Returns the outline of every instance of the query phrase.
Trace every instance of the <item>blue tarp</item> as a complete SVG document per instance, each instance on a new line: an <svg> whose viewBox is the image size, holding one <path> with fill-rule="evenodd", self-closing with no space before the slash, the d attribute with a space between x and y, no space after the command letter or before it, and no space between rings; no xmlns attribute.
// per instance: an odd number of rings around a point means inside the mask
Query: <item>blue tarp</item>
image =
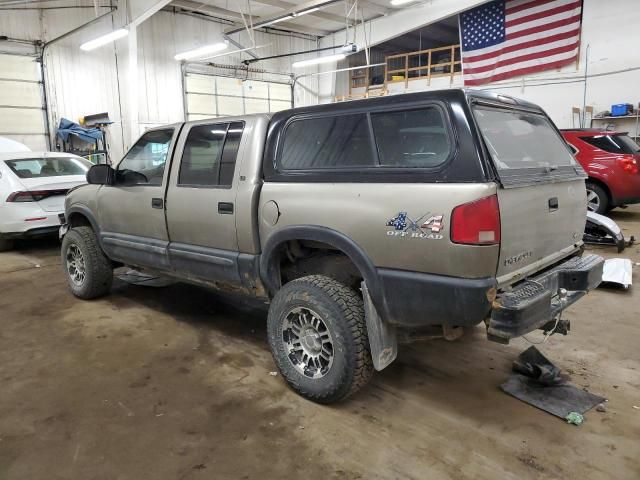
<svg viewBox="0 0 640 480"><path fill-rule="evenodd" d="M103 140L103 134L101 130L97 128L86 128L65 118L61 118L57 132L57 136L61 137L66 142L71 134L86 142L93 143L97 140Z"/></svg>

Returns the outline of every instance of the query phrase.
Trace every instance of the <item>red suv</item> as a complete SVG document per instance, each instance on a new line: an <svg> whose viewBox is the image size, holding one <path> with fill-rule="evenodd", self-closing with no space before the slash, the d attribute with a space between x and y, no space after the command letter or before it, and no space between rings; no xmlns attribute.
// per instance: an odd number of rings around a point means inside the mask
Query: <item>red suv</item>
<svg viewBox="0 0 640 480"><path fill-rule="evenodd" d="M590 177L586 182L588 206L589 210L602 214L616 207L640 202L640 175L639 171L640 155L640 146L631 138L627 134L597 129L576 129L562 131L563 136L571 148L576 158Z"/></svg>

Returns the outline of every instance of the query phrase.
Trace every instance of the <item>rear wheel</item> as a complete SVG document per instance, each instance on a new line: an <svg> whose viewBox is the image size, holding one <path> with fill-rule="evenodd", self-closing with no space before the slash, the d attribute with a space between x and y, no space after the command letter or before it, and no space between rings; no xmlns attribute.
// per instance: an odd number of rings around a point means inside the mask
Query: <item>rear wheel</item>
<svg viewBox="0 0 640 480"><path fill-rule="evenodd" d="M76 296L83 299L92 299L103 295L109 292L113 279L113 268L111 262L104 254L93 231L90 227L83 226L71 229L64 237L61 251L63 268L65 272L70 290Z"/></svg>
<svg viewBox="0 0 640 480"><path fill-rule="evenodd" d="M601 186L595 183L587 181L586 183L587 197L587 204L588 210L600 214L605 214L609 209L609 201L607 193Z"/></svg>
<svg viewBox="0 0 640 480"><path fill-rule="evenodd" d="M14 246L14 244L13 240L5 239L0 239L0 252L12 250Z"/></svg>
<svg viewBox="0 0 640 480"><path fill-rule="evenodd" d="M285 285L276 295L270 307L268 319L268 333L270 346L279 370L292 389L306 398L321 403L330 403L344 399L366 385L374 373L365 324L363 302L359 294L337 281L323 275L312 275L295 280Z"/></svg>

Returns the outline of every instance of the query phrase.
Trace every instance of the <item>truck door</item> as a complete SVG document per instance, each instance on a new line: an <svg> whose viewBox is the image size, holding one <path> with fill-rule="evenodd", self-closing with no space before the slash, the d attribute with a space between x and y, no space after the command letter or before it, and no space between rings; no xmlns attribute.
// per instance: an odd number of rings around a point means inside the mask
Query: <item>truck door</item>
<svg viewBox="0 0 640 480"><path fill-rule="evenodd" d="M208 280L240 284L238 269L238 244L236 232L236 199L237 181L235 167L245 122L208 122L186 125L178 145L176 160L173 164L167 195L166 212L170 242L169 249L172 268L183 275Z"/></svg>
<svg viewBox="0 0 640 480"><path fill-rule="evenodd" d="M169 168L165 168L171 154L179 129L174 127L165 127L159 129L151 130L142 135L116 167L116 185L100 187L97 197L97 210L101 227L100 234L103 247L109 257L136 266L146 266L160 268L168 268L168 239L164 208L164 194L168 178Z"/></svg>

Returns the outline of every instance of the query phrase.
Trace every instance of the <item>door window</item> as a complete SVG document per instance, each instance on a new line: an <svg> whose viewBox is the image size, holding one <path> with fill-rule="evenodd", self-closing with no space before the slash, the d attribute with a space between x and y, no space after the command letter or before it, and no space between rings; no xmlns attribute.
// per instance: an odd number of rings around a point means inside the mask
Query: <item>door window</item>
<svg viewBox="0 0 640 480"><path fill-rule="evenodd" d="M165 129L151 131L144 134L129 151L118 165L116 179L119 184L130 185L162 185L164 171L172 138L174 131L173 129Z"/></svg>
<svg viewBox="0 0 640 480"><path fill-rule="evenodd" d="M217 186L230 187L232 183L238 149L244 125L241 121L232 123L200 125L191 128L185 143L178 179L178 186L192 186L205 187Z"/></svg>

